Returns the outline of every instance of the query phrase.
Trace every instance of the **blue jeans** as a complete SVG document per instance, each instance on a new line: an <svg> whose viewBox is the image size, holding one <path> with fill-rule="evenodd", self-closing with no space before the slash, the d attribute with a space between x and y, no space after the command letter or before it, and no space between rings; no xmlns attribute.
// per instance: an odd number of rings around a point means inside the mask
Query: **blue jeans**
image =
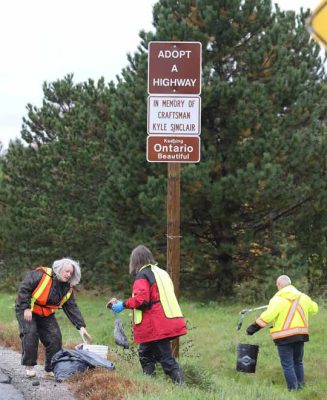
<svg viewBox="0 0 327 400"><path fill-rule="evenodd" d="M304 342L297 342L281 345L277 345L279 355L285 379L289 390L296 390L302 388L304 385L304 373L303 362L304 346Z"/></svg>

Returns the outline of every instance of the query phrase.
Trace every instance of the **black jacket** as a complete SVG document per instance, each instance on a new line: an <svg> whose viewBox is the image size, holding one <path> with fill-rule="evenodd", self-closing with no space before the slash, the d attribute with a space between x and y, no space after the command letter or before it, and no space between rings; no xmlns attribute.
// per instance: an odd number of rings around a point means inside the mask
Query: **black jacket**
<svg viewBox="0 0 327 400"><path fill-rule="evenodd" d="M27 274L20 286L16 302L16 311L23 311L28 308L31 308L31 300L32 294L45 272L41 270L33 270ZM71 296L63 305L62 308L68 318L74 326L78 329L86 326L83 318L74 298L73 292ZM63 297L66 295L70 288L70 284L67 282L62 282L54 275L52 278L52 284L48 300L47 305L59 305Z"/></svg>

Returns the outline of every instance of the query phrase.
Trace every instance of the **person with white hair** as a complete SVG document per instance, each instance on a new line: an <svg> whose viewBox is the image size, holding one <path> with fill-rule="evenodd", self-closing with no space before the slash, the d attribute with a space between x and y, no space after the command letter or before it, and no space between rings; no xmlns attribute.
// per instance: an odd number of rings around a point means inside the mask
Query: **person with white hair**
<svg viewBox="0 0 327 400"><path fill-rule="evenodd" d="M290 391L302 389L304 385L304 370L303 365L304 345L309 339L309 316L318 313L318 305L307 295L297 290L291 283L291 279L286 275L282 275L277 278L276 283L278 291L272 298L269 303L267 310L264 311L257 320L246 329L247 334L251 335L270 324L270 332L277 347L280 360L287 386Z"/></svg>
<svg viewBox="0 0 327 400"><path fill-rule="evenodd" d="M17 319L19 324L20 335L22 346L22 363L26 368L26 377L34 377L36 374L34 367L37 363L38 347L39 339L45 348L45 369L47 377L53 376L51 362L52 356L62 348L62 337L60 328L55 317L55 313L57 309L62 308L68 318L75 327L79 330L81 335L91 341L91 337L86 329L86 325L79 309L75 301L73 292L74 288L79 282L81 277L81 273L79 263L69 258L64 258L53 262L52 268L44 267L38 267L28 273L19 288L15 306Z"/></svg>

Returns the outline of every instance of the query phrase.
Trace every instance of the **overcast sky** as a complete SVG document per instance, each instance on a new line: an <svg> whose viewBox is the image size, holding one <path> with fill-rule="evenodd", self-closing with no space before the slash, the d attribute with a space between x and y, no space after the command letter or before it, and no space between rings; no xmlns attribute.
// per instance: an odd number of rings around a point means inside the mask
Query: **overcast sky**
<svg viewBox="0 0 327 400"><path fill-rule="evenodd" d="M1 51L0 72L0 139L5 149L10 139L20 136L22 117L26 115L27 102L40 107L43 98L42 85L44 81L50 82L62 78L69 73L73 73L75 83L91 78L97 81L102 75L108 82L114 79L128 63L125 55L135 52L140 41L138 34L143 29L147 31L152 30L152 9L156 0L47 0L0 0L0 47ZM299 11L300 7L315 9L321 0L278 0L277 3L284 9L292 9Z"/></svg>

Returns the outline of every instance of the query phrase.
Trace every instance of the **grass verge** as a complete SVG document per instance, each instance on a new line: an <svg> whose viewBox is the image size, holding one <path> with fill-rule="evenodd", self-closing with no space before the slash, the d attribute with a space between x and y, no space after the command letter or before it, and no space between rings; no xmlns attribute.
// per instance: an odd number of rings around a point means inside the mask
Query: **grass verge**
<svg viewBox="0 0 327 400"><path fill-rule="evenodd" d="M287 391L275 347L271 340L267 330L262 330L252 337L244 335L245 328L257 317L253 314L246 318L241 332L235 331L239 312L246 305L209 303L205 305L198 303L182 302L183 311L188 322L189 332L185 337L180 338L180 356L179 361L185 372L186 384L182 386L173 385L158 366L156 378L150 378L142 374L137 355L137 347L132 344L131 321L131 314L126 310L120 315L125 324L125 329L131 343L130 350L123 350L115 345L113 335L114 317L105 307L106 299L89 293L78 293L77 300L95 344L107 344L110 350L109 359L116 364L116 371L97 369L74 375L68 382L79 400L101 400L105 399L126 400L239 400L243 399L278 400L325 400L327 390L327 365L325 361L325 340L327 333L327 315L326 306L321 302L318 315L310 320L310 342L305 344L305 355L304 362L307 385L305 389L294 394ZM13 308L15 296L0 292L0 343L19 351L20 345L18 330ZM259 344L259 352L256 374L241 373L236 371L236 348L239 343ZM63 333L64 347L72 348L81 341L78 332L70 323L63 312L59 311L57 317ZM42 353L38 362L43 363Z"/></svg>

